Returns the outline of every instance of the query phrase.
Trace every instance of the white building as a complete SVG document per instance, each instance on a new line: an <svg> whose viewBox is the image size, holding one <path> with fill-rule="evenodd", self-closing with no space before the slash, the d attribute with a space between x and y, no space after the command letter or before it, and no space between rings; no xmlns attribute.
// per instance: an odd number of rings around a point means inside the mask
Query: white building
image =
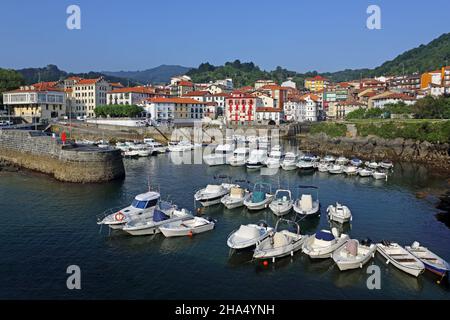
<svg viewBox="0 0 450 320"><path fill-rule="evenodd" d="M381 94L373 96L374 97L369 98L369 108L384 108L385 105L390 104L395 104L399 102L403 102L408 105L413 105L416 101L416 99L409 96L405 94L399 93L390 92L386 92Z"/></svg>
<svg viewBox="0 0 450 320"><path fill-rule="evenodd" d="M141 86L137 86L139 87L121 88L112 90L107 93L107 105L133 105L140 104L144 100L155 96L155 89L151 87Z"/></svg>
<svg viewBox="0 0 450 320"><path fill-rule="evenodd" d="M177 123L190 124L201 121L204 117L204 113L207 113L206 103L195 100L191 98L183 98L173 97L169 98L161 97L156 97L145 100L144 109L151 120L158 123Z"/></svg>
<svg viewBox="0 0 450 320"><path fill-rule="evenodd" d="M84 116L91 118L96 116L94 110L98 106L107 104L107 94L111 88L109 83L101 77L96 79L81 79L75 83L72 87L72 112L77 116L83 117Z"/></svg>
<svg viewBox="0 0 450 320"><path fill-rule="evenodd" d="M292 78L288 78L288 80L283 82L281 85L283 87L287 87L291 88L296 89L296 84L293 80L292 82Z"/></svg>

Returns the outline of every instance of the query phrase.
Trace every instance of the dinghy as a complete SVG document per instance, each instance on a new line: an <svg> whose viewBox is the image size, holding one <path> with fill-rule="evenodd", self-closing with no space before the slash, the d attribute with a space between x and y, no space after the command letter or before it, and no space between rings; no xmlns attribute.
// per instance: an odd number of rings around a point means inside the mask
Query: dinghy
<svg viewBox="0 0 450 320"><path fill-rule="evenodd" d="M352 269L362 268L370 259L374 257L377 248L375 244L370 243L370 240L366 242L367 241L358 242L360 241L353 239L349 239L344 246L342 246L333 252L332 257L338 267L342 271Z"/></svg>
<svg viewBox="0 0 450 320"><path fill-rule="evenodd" d="M387 180L387 176L388 177L386 172L375 170L372 174L373 178L374 178L378 180L383 179Z"/></svg>
<svg viewBox="0 0 450 320"><path fill-rule="evenodd" d="M374 171L374 170L369 169L365 168L361 168L358 172L359 176L362 177L367 177L372 176L372 175Z"/></svg>
<svg viewBox="0 0 450 320"><path fill-rule="evenodd" d="M328 167L328 172L331 174L342 174L344 171L344 166L339 164L333 164Z"/></svg>
<svg viewBox="0 0 450 320"><path fill-rule="evenodd" d="M335 250L339 248L345 244L350 237L346 234L339 234L336 228L332 228L332 231L326 230L322 230L311 236L305 241L302 247L303 252L311 258L316 259L330 258Z"/></svg>
<svg viewBox="0 0 450 320"><path fill-rule="evenodd" d="M336 164L342 165L346 165L349 161L346 157L340 156L342 157L338 157L335 161Z"/></svg>
<svg viewBox="0 0 450 320"><path fill-rule="evenodd" d="M328 170L330 166L330 164L326 162L320 162L317 166L318 171L321 172L328 172Z"/></svg>
<svg viewBox="0 0 450 320"><path fill-rule="evenodd" d="M336 202L335 206L332 205L328 206L327 210L328 216L330 221L335 221L339 223L344 223L352 220L352 215L350 209L346 206Z"/></svg>
<svg viewBox="0 0 450 320"><path fill-rule="evenodd" d="M244 200L247 195L248 197L249 191L246 189L244 189L240 187L232 187L230 190L229 194L225 195L221 200L221 203L228 209L232 209L240 207L244 205Z"/></svg>
<svg viewBox="0 0 450 320"><path fill-rule="evenodd" d="M419 242L415 242L410 246L405 246L406 250L416 257L423 263L426 269L435 274L441 277L441 279L448 275L449 269L450 271L450 266L448 262L443 259L429 250L428 248L421 246Z"/></svg>
<svg viewBox="0 0 450 320"><path fill-rule="evenodd" d="M275 194L274 199L269 205L269 207L274 214L278 216L282 216L287 214L291 211L293 206L293 202L290 190L278 189Z"/></svg>
<svg viewBox="0 0 450 320"><path fill-rule="evenodd" d="M271 192L271 185L264 183L256 183L254 186L253 191L244 198L244 204L247 208L247 209L252 211L261 210L267 208L269 204L273 199L274 195ZM268 189L270 191L265 193L264 189Z"/></svg>
<svg viewBox="0 0 450 320"><path fill-rule="evenodd" d="M369 162L370 161L367 161L365 162L365 166L372 169L376 169L380 166L379 165L376 161L373 160Z"/></svg>
<svg viewBox="0 0 450 320"><path fill-rule="evenodd" d="M244 249L254 247L260 241L264 240L273 231L273 227L268 227L265 222L261 222L258 224L253 224L241 225L238 229L233 231L229 236L227 240L227 245L232 249Z"/></svg>
<svg viewBox="0 0 450 320"><path fill-rule="evenodd" d="M380 167L381 167L385 169L389 169L393 168L393 164L392 161L388 160L383 160L383 161L379 163Z"/></svg>
<svg viewBox="0 0 450 320"><path fill-rule="evenodd" d="M377 244L377 250L386 260L386 264L392 263L395 267L415 277L417 277L424 271L425 267L423 263L417 258L400 245L396 243L391 243L387 241L383 241Z"/></svg>
<svg viewBox="0 0 450 320"><path fill-rule="evenodd" d="M302 189L312 189L316 190L316 200L313 200L313 198L311 194L302 194L300 198L295 201L293 207L294 212L300 215L309 216L311 216L319 214L320 204L318 196L318 187L312 186L300 186L297 188Z"/></svg>
<svg viewBox="0 0 450 320"><path fill-rule="evenodd" d="M275 229L268 237L261 241L257 244L252 258L259 259L271 259L275 263L275 259L290 255L293 256L294 252L300 250L304 241L306 237L300 234L300 227L296 222L283 219L279 219L276 224ZM279 230L279 223L282 221L296 225L297 230L296 234L288 230Z"/></svg>
<svg viewBox="0 0 450 320"><path fill-rule="evenodd" d="M358 172L358 168L356 166L350 165L349 166L345 166L343 170L343 172L347 175L356 175Z"/></svg>
<svg viewBox="0 0 450 320"><path fill-rule="evenodd" d="M212 230L215 226L216 220L199 217L192 217L194 218L180 220L164 224L159 228L165 237L190 236Z"/></svg>

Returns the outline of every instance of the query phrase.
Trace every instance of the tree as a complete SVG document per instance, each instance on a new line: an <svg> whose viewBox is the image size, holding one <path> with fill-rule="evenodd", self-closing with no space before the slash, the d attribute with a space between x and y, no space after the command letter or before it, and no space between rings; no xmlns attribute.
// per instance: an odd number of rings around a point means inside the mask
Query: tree
<svg viewBox="0 0 450 320"><path fill-rule="evenodd" d="M1 105L3 101L3 97L2 93L6 91L12 90L17 88L24 84L24 80L21 74L13 70L5 69L1 69L0 67L0 103Z"/></svg>
<svg viewBox="0 0 450 320"><path fill-rule="evenodd" d="M135 105L100 105L94 109L94 111L97 117L114 117L112 118L121 117L128 117L130 118L135 117L142 113L144 111L142 107Z"/></svg>

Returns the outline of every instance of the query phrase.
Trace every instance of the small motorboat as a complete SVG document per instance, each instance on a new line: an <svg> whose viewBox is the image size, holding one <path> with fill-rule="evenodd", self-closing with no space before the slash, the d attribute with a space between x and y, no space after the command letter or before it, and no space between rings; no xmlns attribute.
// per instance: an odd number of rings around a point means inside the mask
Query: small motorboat
<svg viewBox="0 0 450 320"><path fill-rule="evenodd" d="M425 268L424 264L420 260L397 243L391 243L388 241L383 241L377 244L377 250L386 260L386 264L390 263L402 271L415 277L417 277L424 272Z"/></svg>
<svg viewBox="0 0 450 320"><path fill-rule="evenodd" d="M290 255L293 256L294 252L300 250L305 240L306 236L300 234L300 227L296 222L283 219L279 219L276 224L275 229L270 235L263 240L258 243L257 244L252 258L259 259L270 259L274 262L276 258L279 258ZM295 233L288 230L279 230L278 226L281 221L297 225L296 226L297 232Z"/></svg>
<svg viewBox="0 0 450 320"><path fill-rule="evenodd" d="M316 190L316 200L313 200L313 198L311 194L303 194L294 202L293 207L294 212L300 215L309 216L317 215L319 214L320 216L320 204L318 194L318 187L312 186L300 186L297 188L302 189L312 189Z"/></svg>
<svg viewBox="0 0 450 320"><path fill-rule="evenodd" d="M352 165L349 165L344 167L343 172L347 175L356 175L358 173L358 169L357 167Z"/></svg>
<svg viewBox="0 0 450 320"><path fill-rule="evenodd" d="M148 192L137 195L129 206L121 209L115 208L110 209L106 210L103 214L97 217L97 224L102 225L106 225L113 229L122 229L125 225L128 222L135 218L142 217L153 217L153 210L157 205L160 199L160 193L155 191L148 191Z"/></svg>
<svg viewBox="0 0 450 320"><path fill-rule="evenodd" d="M377 179L378 180L382 179L387 180L388 176L386 172L378 170L375 170L372 174L373 178Z"/></svg>
<svg viewBox="0 0 450 320"><path fill-rule="evenodd" d="M271 152L270 150L269 156L265 162L265 163L267 167L272 169L279 168L281 164L283 158L283 154L279 145L275 145L277 146L272 147Z"/></svg>
<svg viewBox="0 0 450 320"><path fill-rule="evenodd" d="M287 152L285 155L284 159L281 164L282 169L288 171L297 169L297 163L298 155L292 152Z"/></svg>
<svg viewBox="0 0 450 320"><path fill-rule="evenodd" d="M292 210L293 206L293 202L290 190L280 189L278 189L275 194L274 199L269 205L269 207L274 214L278 216L282 216L287 214Z"/></svg>
<svg viewBox="0 0 450 320"><path fill-rule="evenodd" d="M350 164L357 167L361 166L363 163L363 161L357 158L353 158L350 160Z"/></svg>
<svg viewBox="0 0 450 320"><path fill-rule="evenodd" d="M327 155L322 159L323 161L328 163L335 162L336 158L333 156L331 155Z"/></svg>
<svg viewBox="0 0 450 320"><path fill-rule="evenodd" d="M341 271L352 269L362 268L370 259L374 257L377 247L369 240L365 240L360 242L354 239L351 239L346 242L346 244L335 250L332 255L333 260Z"/></svg>
<svg viewBox="0 0 450 320"><path fill-rule="evenodd" d="M367 161L365 162L365 166L372 169L376 169L380 166L379 165L376 161L373 160L369 162L370 161Z"/></svg>
<svg viewBox="0 0 450 320"><path fill-rule="evenodd" d="M321 172L328 172L328 170L330 166L330 164L326 162L322 162L322 160L317 166L318 171Z"/></svg>
<svg viewBox="0 0 450 320"><path fill-rule="evenodd" d="M258 169L264 166L266 162L267 158L267 151L264 149L255 149L257 150L252 150L248 159L246 162L246 167L249 169Z"/></svg>
<svg viewBox="0 0 450 320"><path fill-rule="evenodd" d="M216 222L215 220L201 217L192 217L194 218L179 220L164 224L159 228L165 237L190 236L195 234L199 234L214 229Z"/></svg>
<svg viewBox="0 0 450 320"><path fill-rule="evenodd" d="M246 165L246 162L249 155L249 148L243 147L238 147L240 148L236 148L233 153L233 157L232 155L229 160L229 165L233 166L234 167L242 166Z"/></svg>
<svg viewBox="0 0 450 320"><path fill-rule="evenodd" d="M318 162L320 158L315 155L309 153L304 155L299 158L299 162L297 163L297 167L302 170L313 170L315 167L316 162Z"/></svg>
<svg viewBox="0 0 450 320"><path fill-rule="evenodd" d="M268 227L265 222L261 222L257 224L253 224L241 225L238 229L233 231L229 236L227 240L227 245L232 249L245 249L253 247L260 241L264 240L273 231L273 227Z"/></svg>
<svg viewBox="0 0 450 320"><path fill-rule="evenodd" d="M383 161L379 163L379 166L385 169L392 169L394 165L393 165L392 161L388 160L383 160Z"/></svg>
<svg viewBox="0 0 450 320"><path fill-rule="evenodd" d="M341 156L337 158L336 157L335 163L341 165L345 165L350 161L345 157Z"/></svg>
<svg viewBox="0 0 450 320"><path fill-rule="evenodd" d="M221 198L221 203L228 209L232 209L240 207L244 205L244 201L245 197L249 194L249 191L240 187L231 187L230 190L229 194L228 194Z"/></svg>
<svg viewBox="0 0 450 320"><path fill-rule="evenodd" d="M167 147L151 138L146 138L142 141L146 144L151 147L152 150L157 153L165 153L169 150L168 149Z"/></svg>
<svg viewBox="0 0 450 320"><path fill-rule="evenodd" d="M361 177L369 177L373 175L374 172L375 171L367 168L362 168L358 170L358 175Z"/></svg>
<svg viewBox="0 0 450 320"><path fill-rule="evenodd" d="M241 186L237 185L228 183L223 183L219 185L209 184L204 188L197 191L194 196L195 200L198 201L205 207L221 203L221 198L228 194L229 194L231 188L235 187L239 188Z"/></svg>
<svg viewBox="0 0 450 320"><path fill-rule="evenodd" d="M344 166L339 164L333 164L329 166L328 171L331 174L342 174L344 171Z"/></svg>
<svg viewBox="0 0 450 320"><path fill-rule="evenodd" d="M332 228L332 231L326 230L322 230L311 236L305 241L302 247L303 252L311 258L314 259L318 259L331 258L334 251L342 246L346 243L349 238L348 234L343 234L339 235L339 233L336 228Z"/></svg>
<svg viewBox="0 0 450 320"><path fill-rule="evenodd" d="M352 220L352 215L350 209L346 206L336 202L335 206L332 205L328 206L327 211L328 216L330 221L335 221L342 224Z"/></svg>
<svg viewBox="0 0 450 320"><path fill-rule="evenodd" d="M205 154L203 158L206 163L210 166L224 165L228 163L229 158L232 156L234 149L234 144L228 141L226 142L228 143L220 144L215 148L214 153L209 154Z"/></svg>
<svg viewBox="0 0 450 320"><path fill-rule="evenodd" d="M171 152L181 152L190 151L194 149L194 145L190 142L187 140L183 140L178 142L173 141L169 142L168 146L168 150Z"/></svg>
<svg viewBox="0 0 450 320"><path fill-rule="evenodd" d="M155 234L160 233L160 227L165 224L171 222L188 219L192 219L193 216L188 210L184 209L178 210L174 205L174 209L169 211L156 208L154 210L153 216L150 218L135 218L130 221L124 226L122 230L134 236L151 235Z"/></svg>
<svg viewBox="0 0 450 320"><path fill-rule="evenodd" d="M406 250L416 257L422 262L427 270L441 277L441 279L447 276L450 269L450 264L442 258L432 252L427 248L420 245L420 243L415 241L411 246L405 246Z"/></svg>
<svg viewBox="0 0 450 320"><path fill-rule="evenodd" d="M137 150L136 150L131 149L127 150L123 152L123 156L126 158L137 158L141 155L139 155L139 151Z"/></svg>
<svg viewBox="0 0 450 320"><path fill-rule="evenodd" d="M271 191L271 185L264 183L256 183L254 186L253 191L244 198L244 204L247 208L249 210L253 211L257 210L261 210L267 208L270 203L273 199L274 196ZM263 190L268 189L268 192Z"/></svg>

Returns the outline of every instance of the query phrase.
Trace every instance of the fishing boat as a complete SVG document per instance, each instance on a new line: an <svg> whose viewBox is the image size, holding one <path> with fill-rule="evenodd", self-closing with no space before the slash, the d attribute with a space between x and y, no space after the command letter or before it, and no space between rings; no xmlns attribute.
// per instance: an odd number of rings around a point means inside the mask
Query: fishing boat
<svg viewBox="0 0 450 320"><path fill-rule="evenodd" d="M394 165L393 165L392 161L388 160L383 160L383 161L379 163L379 166L385 169L392 169Z"/></svg>
<svg viewBox="0 0 450 320"><path fill-rule="evenodd" d="M350 160L350 164L357 167L361 166L363 163L363 161L357 158L353 158Z"/></svg>
<svg viewBox="0 0 450 320"><path fill-rule="evenodd" d="M265 222L261 222L257 224L253 224L241 225L238 229L233 231L228 237L227 242L228 247L232 249L245 249L255 247L257 243L265 239L273 230L273 228L268 226Z"/></svg>
<svg viewBox="0 0 450 320"><path fill-rule="evenodd" d="M307 238L302 247L303 252L311 258L314 259L318 259L331 258L334 251L342 246L346 243L349 238L348 234L339 234L336 228L332 228L332 231L326 230L322 230L317 232L313 235Z"/></svg>
<svg viewBox="0 0 450 320"><path fill-rule="evenodd" d="M234 150L233 155L229 160L229 165L236 167L238 166L242 166L246 165L246 162L249 155L249 148L245 147L239 147Z"/></svg>
<svg viewBox="0 0 450 320"><path fill-rule="evenodd" d="M360 242L355 239L350 239L344 245L337 249L333 252L332 257L338 268L342 271L353 269L361 268L374 257L377 247L369 240L364 240Z"/></svg>
<svg viewBox="0 0 450 320"><path fill-rule="evenodd" d="M339 164L333 164L328 167L328 172L331 174L342 174L344 171L344 166Z"/></svg>
<svg viewBox="0 0 450 320"><path fill-rule="evenodd" d="M305 240L306 236L300 234L300 228L297 222L283 219L279 219L276 224L274 231L270 233L268 237L261 241L257 243L253 256L253 258L258 259L271 259L275 263L275 259L287 256L293 256L296 251L300 250ZM296 233L293 232L286 229L282 230L279 229L279 222L286 222L290 224L294 224L296 227Z"/></svg>
<svg viewBox="0 0 450 320"><path fill-rule="evenodd" d="M298 157L296 153L291 152L287 152L285 155L284 159L281 163L281 165L282 169L288 171L297 169L297 167Z"/></svg>
<svg viewBox="0 0 450 320"><path fill-rule="evenodd" d="M265 165L265 163L267 159L267 150L263 149L255 149L250 152L250 156L246 162L246 167L249 169L258 169Z"/></svg>
<svg viewBox="0 0 450 320"><path fill-rule="evenodd" d="M316 190L316 200L313 200L312 194L302 194L300 198L299 198L294 201L293 208L294 212L300 215L309 216L320 215L320 204L318 194L318 187L312 186L299 186L298 189L311 189Z"/></svg>
<svg viewBox="0 0 450 320"><path fill-rule="evenodd" d="M126 223L122 230L134 236L151 235L155 234L160 233L160 227L166 223L173 222L181 220L190 219L193 217L191 213L185 209L178 210L175 205L172 210L162 210L159 208L155 208L153 214L152 218L137 218L133 219Z"/></svg>
<svg viewBox="0 0 450 320"><path fill-rule="evenodd" d="M336 202L336 205L330 205L327 207L327 211L328 217L330 221L335 221L342 224L352 220L352 215L350 209L346 206Z"/></svg>
<svg viewBox="0 0 450 320"><path fill-rule="evenodd" d="M367 177L372 176L373 172L375 171L367 168L362 168L358 170L358 175L361 177Z"/></svg>
<svg viewBox="0 0 450 320"><path fill-rule="evenodd" d="M405 246L406 250L420 260L424 265L427 270L441 277L441 280L448 275L450 268L450 264L442 258L437 255L424 246L421 246L419 242L415 241L411 246Z"/></svg>
<svg viewBox="0 0 450 320"><path fill-rule="evenodd" d="M244 205L244 201L245 197L249 194L249 190L239 187L231 187L230 190L229 194L227 194L220 199L221 203L228 209L232 209L240 207Z"/></svg>
<svg viewBox="0 0 450 320"><path fill-rule="evenodd" d="M334 156L330 155L327 155L321 159L325 162L330 163L335 162L336 158Z"/></svg>
<svg viewBox="0 0 450 320"><path fill-rule="evenodd" d="M341 156L337 158L336 157L335 163L341 165L345 165L350 161L345 157Z"/></svg>
<svg viewBox="0 0 450 320"><path fill-rule="evenodd" d="M372 160L373 161L367 161L365 162L365 166L372 169L376 169L380 166L379 165L376 161Z"/></svg>
<svg viewBox="0 0 450 320"><path fill-rule="evenodd" d="M343 172L347 175L354 175L358 174L358 169L357 167L352 165L349 165L344 167Z"/></svg>
<svg viewBox="0 0 450 320"><path fill-rule="evenodd" d="M397 243L391 243L388 241L383 241L377 244L377 250L386 260L386 264L390 263L402 271L415 277L418 277L425 269L424 264L420 260Z"/></svg>
<svg viewBox="0 0 450 320"><path fill-rule="evenodd" d="M293 206L293 202L290 190L281 189L277 189L275 194L274 199L269 205L270 210L276 215L278 216L282 216L287 214L292 210Z"/></svg>
<svg viewBox="0 0 450 320"><path fill-rule="evenodd" d="M106 225L112 229L122 229L125 225L128 222L135 218L142 217L149 217L153 216L153 210L159 202L160 198L160 193L155 191L148 191L148 192L136 195L130 206L120 209L116 208L108 209L104 213L97 217L97 224L102 225Z"/></svg>
<svg viewBox="0 0 450 320"><path fill-rule="evenodd" d="M271 186L266 183L256 183L253 188L252 192L247 195L244 200L244 206L246 206L248 210L255 211L264 209L268 207L269 203L273 200L274 196L271 191Z"/></svg>
<svg viewBox="0 0 450 320"><path fill-rule="evenodd" d="M271 169L279 168L281 164L283 158L283 154L279 145L277 145L273 147L272 148L267 159L265 163L268 168L273 168Z"/></svg>
<svg viewBox="0 0 450 320"><path fill-rule="evenodd" d="M227 143L229 142L222 144L220 144L215 148L214 153L208 154L203 157L204 161L210 166L224 165L227 164L229 159L232 155L235 148L233 143Z"/></svg>
<svg viewBox="0 0 450 320"><path fill-rule="evenodd" d="M378 170L375 170L372 174L373 178L378 179L376 180L382 179L387 180L388 176L386 172Z"/></svg>
<svg viewBox="0 0 450 320"><path fill-rule="evenodd" d="M159 229L165 237L191 236L197 234L198 234L212 230L215 226L216 222L215 220L201 217L192 217L192 218L180 220L175 221L166 223L159 227Z"/></svg>
<svg viewBox="0 0 450 320"><path fill-rule="evenodd" d="M203 188L197 191L194 196L195 200L198 201L205 207L213 205L220 203L222 198L230 192L230 189L234 187L239 188L240 186L235 184L227 183L223 183L218 185L214 184L210 184Z"/></svg>

